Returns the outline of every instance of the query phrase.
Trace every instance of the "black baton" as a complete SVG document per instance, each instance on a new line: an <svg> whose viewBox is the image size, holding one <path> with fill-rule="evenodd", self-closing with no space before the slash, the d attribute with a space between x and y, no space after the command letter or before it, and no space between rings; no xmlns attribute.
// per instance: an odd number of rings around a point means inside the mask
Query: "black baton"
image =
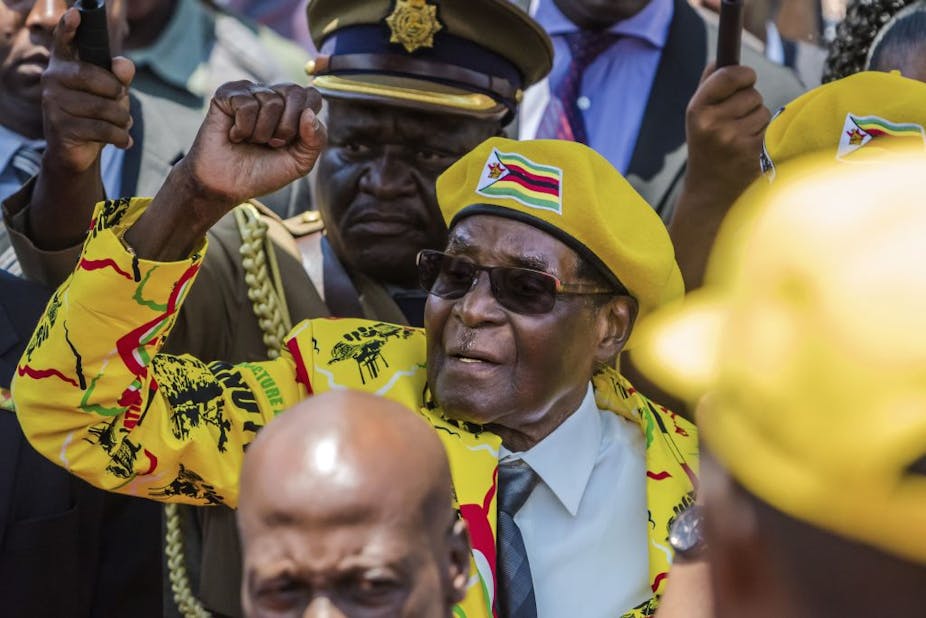
<svg viewBox="0 0 926 618"><path fill-rule="evenodd" d="M743 24L743 0L721 0L720 8L719 29L717 48L716 67L721 68L727 66L736 65L740 63L741 40Z"/></svg>
<svg viewBox="0 0 926 618"><path fill-rule="evenodd" d="M81 21L76 34L76 39L79 57L83 61L88 62L110 71L112 66L105 4L104 0L78 0L76 5L81 15Z"/></svg>

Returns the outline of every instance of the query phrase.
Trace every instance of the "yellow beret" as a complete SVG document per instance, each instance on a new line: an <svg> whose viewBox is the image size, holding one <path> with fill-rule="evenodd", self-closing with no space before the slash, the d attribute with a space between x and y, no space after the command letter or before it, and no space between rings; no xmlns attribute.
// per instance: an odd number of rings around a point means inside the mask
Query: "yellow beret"
<svg viewBox="0 0 926 618"><path fill-rule="evenodd" d="M640 316L682 295L684 291L681 274L675 260L674 249L662 220L608 161L587 146L573 142L553 140L517 141L496 137L485 141L446 170L437 180L437 197L448 228L468 215L493 214L525 222L561 240L594 266L612 283L625 287L638 301Z"/></svg>
<svg viewBox="0 0 926 618"><path fill-rule="evenodd" d="M888 164L857 166L815 162L812 173L782 173L782 182L758 184L746 193L723 224L711 258L706 285L675 306L656 313L641 326L634 360L661 387L698 403L698 426L705 444L731 474L751 493L792 517L900 557L926 565L926 473L914 465L926 461L926 271L926 213L921 200L926 191L926 157L910 153L904 161L891 156Z"/></svg>
<svg viewBox="0 0 926 618"><path fill-rule="evenodd" d="M766 130L762 159L763 171L774 179L777 166L802 155L820 152L843 162L858 162L898 147L905 150L912 146L926 151L926 83L902 77L899 73L869 72L859 73L812 89L779 110Z"/></svg>

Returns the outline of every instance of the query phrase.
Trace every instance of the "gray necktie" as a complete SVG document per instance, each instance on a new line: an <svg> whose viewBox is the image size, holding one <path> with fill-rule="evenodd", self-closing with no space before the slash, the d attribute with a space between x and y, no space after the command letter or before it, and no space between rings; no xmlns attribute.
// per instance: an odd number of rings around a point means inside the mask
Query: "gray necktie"
<svg viewBox="0 0 926 618"><path fill-rule="evenodd" d="M11 161L11 165L20 182L24 183L30 179L38 173L41 165L42 155L41 151L31 146L21 146L14 155Z"/></svg>
<svg viewBox="0 0 926 618"><path fill-rule="evenodd" d="M11 245L7 230L4 225L0 222L0 270L4 270L16 275L21 275L21 268L14 250Z"/></svg>
<svg viewBox="0 0 926 618"><path fill-rule="evenodd" d="M499 487L497 532L499 585L498 596L498 604L501 618L536 618L537 614L533 585L529 562L521 533L514 520L515 515L527 499L539 479L532 469L520 459L513 462L500 464L498 474Z"/></svg>

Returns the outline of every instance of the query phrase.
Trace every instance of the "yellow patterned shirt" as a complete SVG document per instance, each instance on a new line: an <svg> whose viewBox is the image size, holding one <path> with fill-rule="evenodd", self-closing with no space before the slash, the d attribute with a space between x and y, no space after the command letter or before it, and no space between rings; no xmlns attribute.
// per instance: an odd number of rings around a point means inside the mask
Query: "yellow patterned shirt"
<svg viewBox="0 0 926 618"><path fill-rule="evenodd" d="M187 261L171 263L139 261L122 243L121 234L142 212L146 200L122 200L99 205L77 269L52 298L20 362L12 388L18 416L31 444L48 458L96 486L112 491L168 502L236 505L238 478L245 447L268 420L308 395L336 388L361 389L388 397L420 412L437 430L450 459L458 510L471 529L474 568L478 575L456 616L491 617L496 585L496 472L500 439L487 431L447 419L428 395L423 330L361 320L313 320L300 323L287 338L285 354L275 361L234 365L158 353L196 276L205 246ZM673 556L666 540L668 523L691 502L696 479L697 443L695 428L683 419L651 403L614 370L604 370L593 378L597 406L637 422L645 435L649 524L649 566L653 598L624 616L638 618L653 614Z"/></svg>

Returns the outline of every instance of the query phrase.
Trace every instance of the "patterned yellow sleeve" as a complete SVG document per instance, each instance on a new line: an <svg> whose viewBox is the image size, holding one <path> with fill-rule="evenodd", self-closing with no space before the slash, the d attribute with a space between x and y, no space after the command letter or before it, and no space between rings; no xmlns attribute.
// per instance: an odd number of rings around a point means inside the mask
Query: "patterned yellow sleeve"
<svg viewBox="0 0 926 618"><path fill-rule="evenodd" d="M17 412L25 434L36 449L52 461L94 485L107 490L169 502L237 505L237 480L245 447L270 418L306 396L306 388L297 381L295 365L288 351L277 361L237 365L218 362L206 363L189 356L157 354L177 316L181 304L195 278L206 243L187 261L160 264L137 259L122 243L121 234L143 211L149 200L120 200L99 205L76 271L54 294L19 364L12 388Z"/></svg>

